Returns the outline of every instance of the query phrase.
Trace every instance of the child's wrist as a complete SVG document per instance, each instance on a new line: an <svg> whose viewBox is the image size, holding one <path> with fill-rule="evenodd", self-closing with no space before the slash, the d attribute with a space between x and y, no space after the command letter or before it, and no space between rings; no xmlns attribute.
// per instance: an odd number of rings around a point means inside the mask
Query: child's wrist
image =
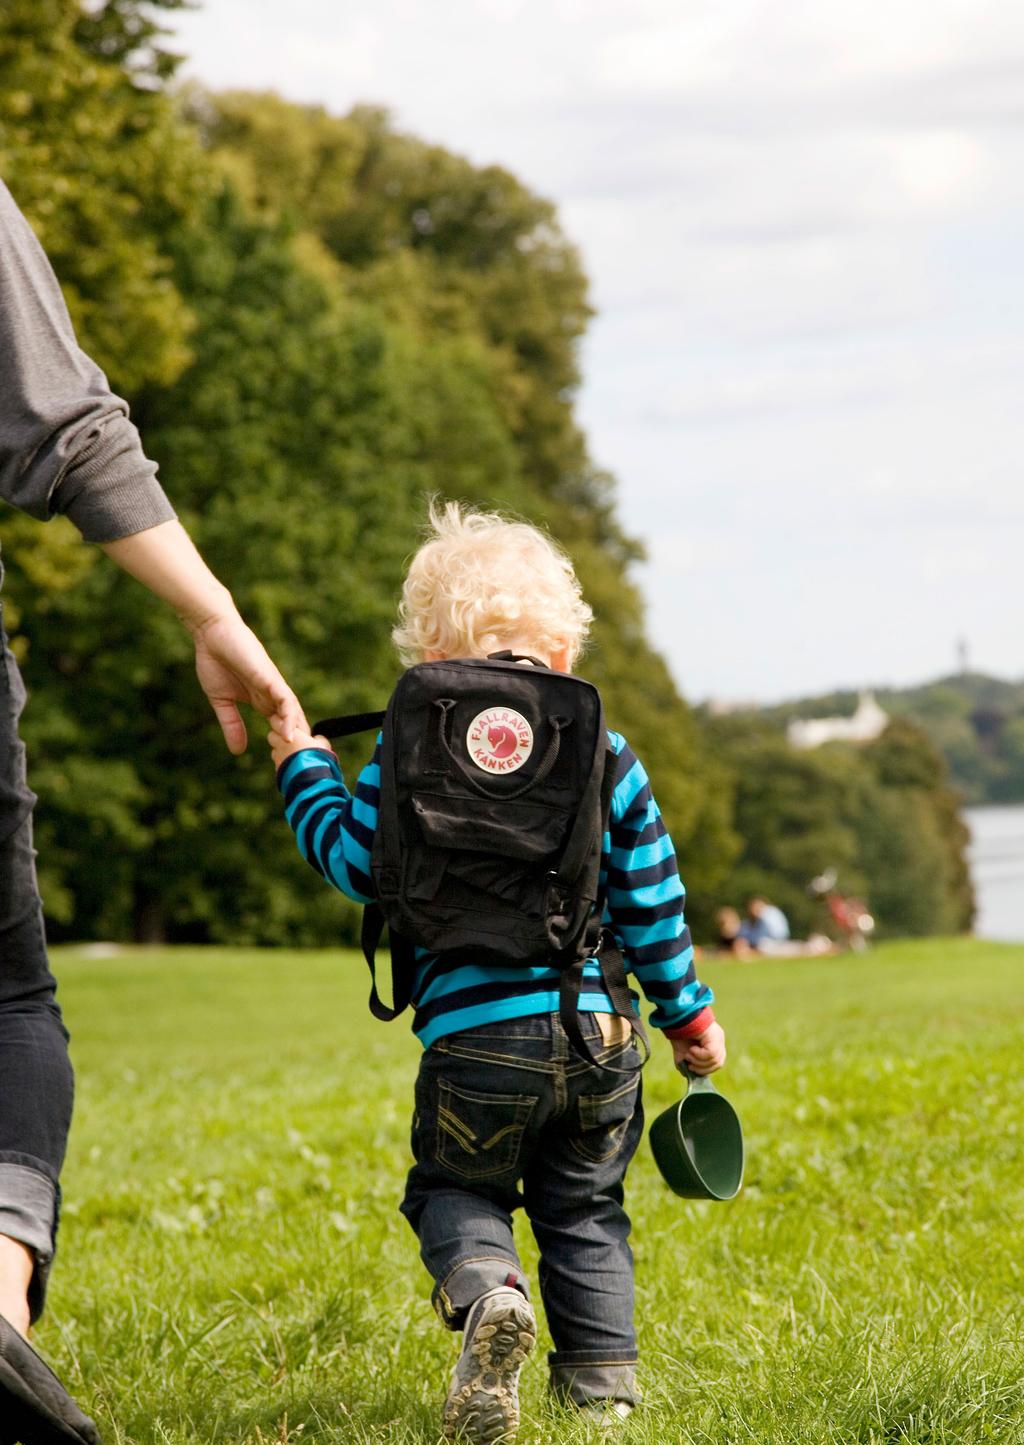
<svg viewBox="0 0 1024 1445"><path fill-rule="evenodd" d="M717 1021L711 1007L707 1006L685 1024L673 1026L662 1031L668 1040L678 1040L691 1041L699 1038Z"/></svg>
<svg viewBox="0 0 1024 1445"><path fill-rule="evenodd" d="M278 751L274 756L274 761L279 779L282 772L292 760L301 754L307 752L325 756L331 758L340 768L340 762L336 753L329 747L322 745L306 742L294 744L285 750ZM310 759L307 765L312 766L314 761Z"/></svg>
<svg viewBox="0 0 1024 1445"><path fill-rule="evenodd" d="M325 744L307 741L300 744L293 744L286 755L286 761L304 752L313 752L326 755L338 763L338 757L334 750Z"/></svg>

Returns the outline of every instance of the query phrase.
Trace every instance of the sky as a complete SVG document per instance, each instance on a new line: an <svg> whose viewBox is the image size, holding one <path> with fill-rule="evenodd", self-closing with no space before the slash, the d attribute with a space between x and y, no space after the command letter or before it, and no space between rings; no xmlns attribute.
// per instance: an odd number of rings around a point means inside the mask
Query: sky
<svg viewBox="0 0 1024 1445"><path fill-rule="evenodd" d="M501 163L558 206L564 229L581 250L597 313L583 346L579 413L596 462L617 475L622 521L649 549L636 577L648 601L650 632L689 699L774 700L847 686L916 682L957 670L957 642L965 640L972 669L1024 676L1024 5L1014 0L370 0L208 0L176 23L190 76L212 86L268 89L342 113L356 103L386 104L399 127L484 163Z"/></svg>

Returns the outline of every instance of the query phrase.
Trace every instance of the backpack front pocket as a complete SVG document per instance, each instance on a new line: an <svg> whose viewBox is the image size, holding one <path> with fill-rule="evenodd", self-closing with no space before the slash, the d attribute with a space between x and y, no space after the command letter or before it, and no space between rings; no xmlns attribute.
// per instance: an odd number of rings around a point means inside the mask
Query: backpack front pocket
<svg viewBox="0 0 1024 1445"><path fill-rule="evenodd" d="M439 1162L452 1172L466 1179L482 1179L515 1172L518 1165L523 1135L538 1101L536 1096L494 1094L460 1089L444 1081L439 1081L436 1154Z"/></svg>
<svg viewBox="0 0 1024 1445"><path fill-rule="evenodd" d="M412 807L424 842L435 848L464 850L535 862L551 859L564 843L571 819L567 811L556 805L512 800L469 798L438 793L418 792L412 796Z"/></svg>

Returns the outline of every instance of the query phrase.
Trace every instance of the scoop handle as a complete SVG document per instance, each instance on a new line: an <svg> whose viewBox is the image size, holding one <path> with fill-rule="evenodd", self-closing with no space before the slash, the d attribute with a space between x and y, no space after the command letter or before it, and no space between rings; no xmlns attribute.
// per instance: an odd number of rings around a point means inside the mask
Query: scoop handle
<svg viewBox="0 0 1024 1445"><path fill-rule="evenodd" d="M692 1071L684 1061L679 1061L676 1066L679 1072L688 1081L688 1093L705 1092L713 1093L717 1092L710 1076L698 1074Z"/></svg>

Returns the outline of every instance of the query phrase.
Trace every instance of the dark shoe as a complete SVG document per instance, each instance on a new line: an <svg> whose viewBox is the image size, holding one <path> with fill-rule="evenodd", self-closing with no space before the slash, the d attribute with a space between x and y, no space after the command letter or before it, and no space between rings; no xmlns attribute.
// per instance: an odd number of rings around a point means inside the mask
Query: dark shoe
<svg viewBox="0 0 1024 1445"><path fill-rule="evenodd" d="M83 1414L57 1377L32 1347L4 1318L0 1315L0 1445L103 1445L95 1424Z"/></svg>
<svg viewBox="0 0 1024 1445"><path fill-rule="evenodd" d="M454 1371L444 1411L443 1428L445 1438L483 1445L512 1441L519 1424L518 1380L520 1368L536 1341L536 1322L532 1306L517 1289L500 1286L482 1295L471 1308L467 1320L462 1351Z"/></svg>

